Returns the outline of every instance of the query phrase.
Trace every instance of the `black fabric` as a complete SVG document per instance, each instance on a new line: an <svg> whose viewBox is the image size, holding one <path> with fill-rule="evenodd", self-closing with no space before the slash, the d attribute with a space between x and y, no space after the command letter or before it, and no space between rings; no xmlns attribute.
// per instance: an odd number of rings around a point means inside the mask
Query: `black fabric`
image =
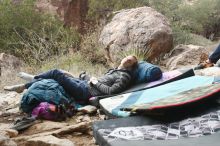
<svg viewBox="0 0 220 146"><path fill-rule="evenodd" d="M183 73L182 74L169 80L159 84L155 85L156 86L147 87L145 86L149 83L145 83L137 85L131 87L127 90L119 94L110 95L100 96L93 97L91 101L90 99L90 104L94 105L95 106L100 106L99 104L99 100L109 97L118 95L132 92L139 91L151 88L162 85L175 81L189 77L194 76L195 74L193 70L194 69L190 69L186 70L178 70Z"/></svg>
<svg viewBox="0 0 220 146"><path fill-rule="evenodd" d="M87 71L84 71L79 74L79 78L80 80L84 80L89 81L90 80L90 76L85 72Z"/></svg>
<svg viewBox="0 0 220 146"><path fill-rule="evenodd" d="M131 86L132 81L132 77L130 72L129 70L121 69L111 69L103 76L98 78L98 82L95 84L90 83L89 86L89 92L90 92L92 96L98 96L109 95L116 94L120 93L125 90L130 86Z"/></svg>
<svg viewBox="0 0 220 146"><path fill-rule="evenodd" d="M220 134L220 133L216 133L212 135L199 137L197 138L186 138L175 140L163 140L165 141L157 140L150 140L134 141L118 140L110 142L107 142L103 137L98 130L101 129L112 129L121 127L140 126L146 125L165 124L181 120L191 117L194 117L203 115L209 112L216 111L220 109L220 105L219 102L214 101L212 102L208 102L204 104L199 107L191 109L189 109L189 112L184 113L178 112L180 113L174 113L169 116L166 117L162 116L161 118L155 119L154 117L146 116L135 116L131 117L114 119L103 121L99 121L94 123L93 126L93 134L95 138L97 143L101 146L124 146L142 145L157 146L170 146L174 145L183 146L189 145L196 146L198 145L203 146L218 146L215 144L220 142L219 138ZM206 141L209 140L209 142ZM201 142L204 141L206 142Z"/></svg>
<svg viewBox="0 0 220 146"><path fill-rule="evenodd" d="M36 119L33 117L24 117L21 119L17 119L14 124L11 128L12 129L16 129L14 130L20 131L24 130L35 124Z"/></svg>

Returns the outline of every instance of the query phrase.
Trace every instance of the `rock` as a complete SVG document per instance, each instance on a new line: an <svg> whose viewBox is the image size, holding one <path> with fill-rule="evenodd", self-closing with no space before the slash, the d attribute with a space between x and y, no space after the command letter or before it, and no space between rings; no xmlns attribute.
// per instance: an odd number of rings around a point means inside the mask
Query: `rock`
<svg viewBox="0 0 220 146"><path fill-rule="evenodd" d="M28 140L25 145L27 146L31 145L32 146L74 146L73 142L67 139L60 139L54 136L50 135L46 136L45 136L33 138Z"/></svg>
<svg viewBox="0 0 220 146"><path fill-rule="evenodd" d="M3 53L0 54L0 59L1 71L15 69L15 70L20 69L20 68L22 65L22 61L20 60L16 57L15 56Z"/></svg>
<svg viewBox="0 0 220 146"><path fill-rule="evenodd" d="M0 136L0 146L17 146L17 144L9 138L7 136L1 135Z"/></svg>
<svg viewBox="0 0 220 146"><path fill-rule="evenodd" d="M32 126L25 131L25 132L34 134L36 133L40 133L53 130L60 129L66 126L68 126L68 123L55 122L51 121L43 121L42 123L38 123Z"/></svg>
<svg viewBox="0 0 220 146"><path fill-rule="evenodd" d="M21 97L21 95L15 92L10 92L6 94L4 94L0 93L0 107L1 109L5 108L9 109L7 108L15 107L15 105L18 105L20 101Z"/></svg>
<svg viewBox="0 0 220 146"><path fill-rule="evenodd" d="M141 7L137 8L124 10L119 11L113 18L111 22L105 26L101 33L99 41L103 44L107 52L107 56L110 62L114 62L120 60L122 54L128 51L132 52L136 47L139 52L143 54L148 52L150 54L145 55L145 59L150 61L171 50L173 46L173 40L172 31L169 24L168 20L164 16L153 9L149 7Z"/></svg>
<svg viewBox="0 0 220 146"><path fill-rule="evenodd" d="M77 123L84 122L91 122L91 118L87 115L83 115L85 116L81 116L77 117L76 121Z"/></svg>
<svg viewBox="0 0 220 146"><path fill-rule="evenodd" d="M105 120L106 118L105 119L106 115L99 115L99 119L101 120Z"/></svg>
<svg viewBox="0 0 220 146"><path fill-rule="evenodd" d="M189 45L178 45L173 49L167 57L169 59L166 59L162 62L165 62L167 70L173 70L179 68L193 68L199 64L201 62L207 59L208 57L209 51L208 53L207 49L201 46Z"/></svg>
<svg viewBox="0 0 220 146"><path fill-rule="evenodd" d="M87 29L86 24L86 19L88 11L88 7L89 1L87 0L68 0L69 2L68 6L65 12L64 19L65 26L72 26L78 29L79 32L83 33Z"/></svg>
<svg viewBox="0 0 220 146"><path fill-rule="evenodd" d="M196 70L194 71L196 75L209 76L220 76L220 67L210 67L208 68L203 69L199 70Z"/></svg>
<svg viewBox="0 0 220 146"><path fill-rule="evenodd" d="M49 13L49 14L59 16L60 19L62 20L64 17L64 7L66 7L66 4L63 4L61 0L54 0L54 2L53 4L50 0L44 1L46 0L36 0L36 4L35 2L36 7L40 12Z"/></svg>
<svg viewBox="0 0 220 146"><path fill-rule="evenodd" d="M78 108L78 112L79 111L86 114L91 114L96 112L97 110L97 108L96 107L91 105L88 105L80 108Z"/></svg>
<svg viewBox="0 0 220 146"><path fill-rule="evenodd" d="M7 133L5 134L11 138L18 136L18 131L13 129L5 129L7 130L3 130Z"/></svg>
<svg viewBox="0 0 220 146"><path fill-rule="evenodd" d="M0 126L0 131L3 131L10 128L11 126L11 124L9 123L5 124L7 123L1 123Z"/></svg>
<svg viewBox="0 0 220 146"><path fill-rule="evenodd" d="M17 108L10 109L5 112L7 114L11 114L9 115L15 114L13 115L18 114L21 112L21 110L20 112L19 107L15 107ZM13 119L12 118L12 120L13 120Z"/></svg>
<svg viewBox="0 0 220 146"><path fill-rule="evenodd" d="M34 134L26 133L25 135L13 138L13 140L14 140L19 143L31 139L38 137L44 137L49 135L60 136L58 137L68 134L72 134L74 132L80 133L84 133L88 132L91 128L91 122L82 122L77 124L76 124L62 127L61 129L53 130L54 131L49 131L41 133Z"/></svg>

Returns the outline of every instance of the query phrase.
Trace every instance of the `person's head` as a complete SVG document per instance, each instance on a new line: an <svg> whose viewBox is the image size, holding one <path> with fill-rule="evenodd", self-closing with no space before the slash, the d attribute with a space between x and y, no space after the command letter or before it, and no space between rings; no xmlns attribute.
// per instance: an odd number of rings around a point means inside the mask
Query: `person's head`
<svg viewBox="0 0 220 146"><path fill-rule="evenodd" d="M132 55L128 55L130 56L127 56L121 60L120 67L123 68L130 69L134 69L137 65L138 61L136 57L137 56Z"/></svg>

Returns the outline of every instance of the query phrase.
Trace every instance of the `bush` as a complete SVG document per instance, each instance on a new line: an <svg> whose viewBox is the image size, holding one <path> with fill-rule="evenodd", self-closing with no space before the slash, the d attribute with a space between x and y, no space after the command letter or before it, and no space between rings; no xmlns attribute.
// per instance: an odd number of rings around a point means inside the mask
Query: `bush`
<svg viewBox="0 0 220 146"><path fill-rule="evenodd" d="M84 59L93 64L100 64L108 66L107 65L107 60L105 56L105 51L103 47L98 41L100 34L100 29L97 27L96 29L88 31L88 33L82 37L81 46L80 52Z"/></svg>
<svg viewBox="0 0 220 146"><path fill-rule="evenodd" d="M220 26L220 9L219 11L220 1L218 0L200 0L195 4L191 6L187 5L180 6L179 13L182 14L182 24L184 24L187 28L191 29L193 33L201 34L206 37L208 38L212 33L216 33L214 29L216 25Z"/></svg>
<svg viewBox="0 0 220 146"><path fill-rule="evenodd" d="M196 40L202 40L200 39L194 39L192 34L190 33L196 33L194 34L202 35L207 38L211 39L219 34L220 30L220 11L219 9L220 5L220 1L218 0L202 0L192 1L192 4L186 4L185 1L181 0L168 0L164 1L156 0L151 0L150 2L150 6L154 8L158 11L165 15L170 20L172 29L173 29L174 39L174 43L175 45L180 44L187 44L191 43L196 44L201 44L201 42L196 42Z"/></svg>
<svg viewBox="0 0 220 146"><path fill-rule="evenodd" d="M55 17L51 15L47 14L43 14L37 11L34 6L34 0L24 0L18 3L13 3L13 0L5 0L0 2L0 35L1 33L0 40L1 52L9 53L22 58L26 62L34 64L38 64L50 56L61 53L65 53L69 48L76 47L79 43L79 35L74 29L64 28L62 22Z"/></svg>
<svg viewBox="0 0 220 146"><path fill-rule="evenodd" d="M40 64L49 57L56 55L66 54L69 50L67 49L72 49L78 47L79 41L79 37L76 32L72 29L63 28L62 26L58 26L51 23L49 27L51 27L55 30L46 32L45 30L47 29L45 25L44 28L40 31L36 32L32 30L24 29L23 28L22 33L20 33L15 30L16 32L19 37L19 39L17 43L12 45L12 46L15 50L16 55L17 55L23 58L27 63L32 64Z"/></svg>
<svg viewBox="0 0 220 146"><path fill-rule="evenodd" d="M177 13L176 12L179 7L179 5L184 1L182 0L167 0L163 1L159 0L149 0L149 6L155 9L159 12L167 17L171 22L176 21L177 17L179 17Z"/></svg>
<svg viewBox="0 0 220 146"><path fill-rule="evenodd" d="M108 14L113 12L114 11L115 11L127 8L133 8L142 6L147 5L149 0L89 0L89 7L88 16L89 18L94 20L95 19L105 18L107 15Z"/></svg>
<svg viewBox="0 0 220 146"><path fill-rule="evenodd" d="M174 46L178 45L179 44L189 44L190 42L192 41L189 41L193 39L191 35L190 30L185 29L180 26L177 24L174 23L171 25L173 33L173 38Z"/></svg>

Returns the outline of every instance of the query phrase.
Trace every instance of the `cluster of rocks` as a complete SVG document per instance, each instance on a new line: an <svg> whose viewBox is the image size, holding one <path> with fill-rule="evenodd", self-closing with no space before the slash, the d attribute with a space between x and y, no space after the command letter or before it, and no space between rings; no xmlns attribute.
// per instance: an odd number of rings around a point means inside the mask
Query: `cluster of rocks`
<svg viewBox="0 0 220 146"><path fill-rule="evenodd" d="M91 123L99 119L99 114L96 112L98 108L91 106L87 106L80 108L78 114L64 122L57 122L42 120L37 120L34 125L23 131L18 131L11 128L15 119L26 115L20 113L18 108L20 99L22 95L14 92L5 94L1 93L0 96L0 106L1 104L0 113L0 145L3 146L31 145L32 146L73 146L80 143L69 138L62 138L68 134L81 133L87 135L91 138L85 142L91 145L95 143L92 139ZM82 144L85 145L85 143Z"/></svg>

